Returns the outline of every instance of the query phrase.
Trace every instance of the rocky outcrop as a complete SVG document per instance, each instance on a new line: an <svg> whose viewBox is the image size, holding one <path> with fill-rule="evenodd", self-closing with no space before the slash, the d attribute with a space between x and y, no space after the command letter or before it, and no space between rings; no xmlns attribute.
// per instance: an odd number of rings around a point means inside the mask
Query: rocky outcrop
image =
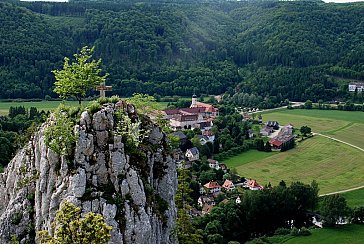
<svg viewBox="0 0 364 244"><path fill-rule="evenodd" d="M51 224L60 205L64 201L69 201L82 208L83 214L91 211L102 214L109 225L113 227L110 243L174 243L171 233L175 223L176 213L174 197L177 186L177 176L174 162L168 153L166 138L158 126L154 125L148 118L138 117L133 106L125 103L121 102L115 104L106 104L97 112L92 115L86 111L81 114L79 122L75 127L77 141L74 150L74 155L62 156L55 153L46 146L44 136L45 129L52 124L52 119L48 120L34 136L27 146L20 150L8 166L4 173L0 175L0 243L8 243L12 235L16 235L17 239L22 243L34 243L36 232L43 229L51 230ZM135 148L125 142L125 138L117 134L115 130L119 122L115 115L116 111L122 111L135 121L142 121L142 130L148 132L142 142Z"/></svg>

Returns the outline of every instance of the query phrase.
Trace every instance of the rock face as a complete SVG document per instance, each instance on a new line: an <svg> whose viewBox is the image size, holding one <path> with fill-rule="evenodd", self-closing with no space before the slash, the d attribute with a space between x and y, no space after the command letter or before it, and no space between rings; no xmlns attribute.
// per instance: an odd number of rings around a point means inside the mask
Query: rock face
<svg viewBox="0 0 364 244"><path fill-rule="evenodd" d="M88 111L83 112L75 129L77 140L72 156L59 156L46 146L44 136L45 129L52 124L52 119L48 120L35 135L28 145L18 152L7 168L4 173L0 174L0 243L9 243L12 235L16 235L20 243L32 243L36 242L35 232L44 229L52 231L50 226L60 205L64 201L68 201L82 208L82 214L92 211L103 215L107 224L113 227L110 243L175 243L171 233L174 227L176 216L174 197L177 186L177 175L174 162L168 153L166 138L162 131L147 118L138 117L133 106L125 103L120 102L116 104L106 104L97 112L92 115ZM146 136L136 149L125 143L125 138L116 134L116 128L119 122L115 115L116 111L124 112L131 118L142 122L142 129L146 132Z"/></svg>

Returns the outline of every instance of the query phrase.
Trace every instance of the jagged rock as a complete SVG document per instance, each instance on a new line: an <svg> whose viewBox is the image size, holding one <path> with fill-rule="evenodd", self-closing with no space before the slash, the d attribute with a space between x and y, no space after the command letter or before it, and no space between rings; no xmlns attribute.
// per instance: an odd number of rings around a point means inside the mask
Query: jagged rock
<svg viewBox="0 0 364 244"><path fill-rule="evenodd" d="M22 244L26 241L36 242L34 233L27 233L29 226L33 225L36 231L47 229L51 231L51 224L60 205L64 201L68 201L82 208L82 216L91 211L102 214L106 223L113 227L110 243L136 243L141 244L176 243L171 234L175 224L176 212L174 197L177 185L177 178L175 164L164 148L166 138L160 129L149 121L145 121L145 131L149 131L149 136L140 144L151 144L135 150L139 153L130 152L124 147L123 138L115 132L116 123L114 114L117 109L121 109L134 119L138 119L134 106L123 102L118 102L115 106L111 104L104 104L102 109L91 116L87 111L82 113L79 124L74 127L78 137L74 151L74 157L60 156L53 152L45 145L44 134L45 129L55 122L55 116L51 117L40 129L29 144L19 151L0 177L0 243L9 243L12 234L16 235ZM160 214L154 210L156 203L148 202L147 194L157 194L167 202L169 207L164 214L166 218L160 219ZM151 149L158 145L159 149Z"/></svg>

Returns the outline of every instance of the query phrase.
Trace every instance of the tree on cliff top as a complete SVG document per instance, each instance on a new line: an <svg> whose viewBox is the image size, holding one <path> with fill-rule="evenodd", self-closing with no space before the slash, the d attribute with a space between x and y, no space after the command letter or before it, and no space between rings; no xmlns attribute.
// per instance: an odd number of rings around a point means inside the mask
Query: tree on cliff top
<svg viewBox="0 0 364 244"><path fill-rule="evenodd" d="M102 215L90 212L86 214L84 218L81 218L81 208L77 207L69 202L65 202L61 205L61 209L57 211L56 215L55 220L50 226L55 230L52 236L45 230L38 232L38 236L41 244L80 244L84 243L97 244L107 243L111 237L110 233L113 228L106 224Z"/></svg>
<svg viewBox="0 0 364 244"><path fill-rule="evenodd" d="M54 90L61 98L76 97L80 105L82 100L86 95L87 91L105 82L108 73L103 76L100 75L101 69L100 67L101 63L101 59L95 60L92 59L92 55L94 51L94 47L90 48L86 46L81 49L80 54L74 54L75 62L70 63L69 58L65 57L64 60L64 65L62 70L55 70L51 71L55 74L56 81L55 83L56 87Z"/></svg>

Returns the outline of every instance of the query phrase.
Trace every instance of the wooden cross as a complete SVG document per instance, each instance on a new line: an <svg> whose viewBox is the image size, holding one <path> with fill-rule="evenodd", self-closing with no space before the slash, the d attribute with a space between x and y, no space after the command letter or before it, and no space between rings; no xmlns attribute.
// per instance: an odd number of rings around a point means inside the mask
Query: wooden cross
<svg viewBox="0 0 364 244"><path fill-rule="evenodd" d="M105 97L105 92L108 91L112 91L112 86L107 86L106 87L105 82L102 83L98 86L96 86L96 90L100 92L100 97Z"/></svg>

